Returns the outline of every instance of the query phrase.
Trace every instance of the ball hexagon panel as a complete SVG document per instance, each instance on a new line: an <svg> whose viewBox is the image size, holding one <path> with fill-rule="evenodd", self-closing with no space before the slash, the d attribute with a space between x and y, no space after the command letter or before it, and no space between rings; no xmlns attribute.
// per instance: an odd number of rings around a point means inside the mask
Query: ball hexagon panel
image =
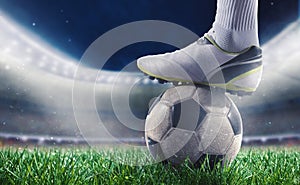
<svg viewBox="0 0 300 185"><path fill-rule="evenodd" d="M176 154L171 156L168 160L173 164L179 164L183 163L186 159L191 160L189 161L193 164L197 162L202 155L202 153L200 152L198 147L194 147L197 146L199 146L199 142L194 133L193 133L191 137L188 141L183 147L183 148L179 150Z"/></svg>
<svg viewBox="0 0 300 185"><path fill-rule="evenodd" d="M161 102L158 102L147 117L146 119L145 130L147 136L156 141L160 141L162 138L168 131L171 127L171 118L170 116L172 115L170 107ZM152 121L147 121L150 120Z"/></svg>
<svg viewBox="0 0 300 185"><path fill-rule="evenodd" d="M197 88L197 89L193 96L193 99L207 111L205 112L212 113L226 115L229 111L231 101L230 103L228 100L228 99L224 93L224 92L216 90L211 91L211 90L204 88Z"/></svg>
<svg viewBox="0 0 300 185"><path fill-rule="evenodd" d="M174 105L171 112L172 114L171 118L172 127L191 131L195 131L201 124L205 117L207 113L206 112L201 105L200 105L193 99L188 99Z"/></svg>
<svg viewBox="0 0 300 185"><path fill-rule="evenodd" d="M150 115L150 113L154 107L155 107L158 102L160 102L161 98L162 97L164 93L161 93L158 97L151 99L153 100L149 102L150 107L149 105L148 115L149 113Z"/></svg>
<svg viewBox="0 0 300 185"><path fill-rule="evenodd" d="M234 103L230 99L231 103L230 111L229 111L227 116L230 121L231 125L235 135L243 134L242 133L242 119L240 114L237 108Z"/></svg>
<svg viewBox="0 0 300 185"><path fill-rule="evenodd" d="M220 124L221 126L216 136L210 145L206 148L205 152L206 154L217 155L225 155L227 150L231 145L233 141L234 134L230 123L228 119L225 117L221 117L218 121L219 122L211 122L208 124Z"/></svg>
<svg viewBox="0 0 300 185"><path fill-rule="evenodd" d="M200 146L201 151L205 151L212 143L217 136L222 126L220 123L223 122L224 118L224 116L217 116L213 114L207 114L207 115L203 121L201 127L196 132L197 137L200 142L199 148Z"/></svg>
<svg viewBox="0 0 300 185"><path fill-rule="evenodd" d="M155 161L160 162L165 160L165 158L163 154L163 152L161 148L160 143L153 140L149 137L146 137L146 143L151 155L154 159Z"/></svg>
<svg viewBox="0 0 300 185"><path fill-rule="evenodd" d="M196 90L196 87L192 86L177 86L173 88L171 88L166 91L165 92L161 98L161 101L166 101L170 103L172 105L174 105L178 103L187 99L190 99L194 94Z"/></svg>
<svg viewBox="0 0 300 185"><path fill-rule="evenodd" d="M160 145L164 155L166 158L167 159L171 157L177 153L185 147L189 142L193 136L194 134L195 133L191 131L174 128L171 128L169 131L163 138L160 142ZM193 144L197 144L197 145L194 146L198 146L198 144L198 142L197 142Z"/></svg>
<svg viewBox="0 0 300 185"><path fill-rule="evenodd" d="M241 147L242 141L242 134L238 134L240 135L237 135L233 137L233 141L231 145L228 149L226 153L225 159L229 162L233 161L233 160L237 155Z"/></svg>

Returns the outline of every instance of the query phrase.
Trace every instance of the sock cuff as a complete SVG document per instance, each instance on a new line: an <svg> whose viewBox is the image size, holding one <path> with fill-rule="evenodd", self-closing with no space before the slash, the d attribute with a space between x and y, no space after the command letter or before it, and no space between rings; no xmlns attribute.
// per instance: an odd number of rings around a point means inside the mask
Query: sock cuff
<svg viewBox="0 0 300 185"><path fill-rule="evenodd" d="M230 29L238 31L244 31L254 29L258 28L257 27L257 14L258 0L218 0L217 6L216 23L220 25L226 29Z"/></svg>

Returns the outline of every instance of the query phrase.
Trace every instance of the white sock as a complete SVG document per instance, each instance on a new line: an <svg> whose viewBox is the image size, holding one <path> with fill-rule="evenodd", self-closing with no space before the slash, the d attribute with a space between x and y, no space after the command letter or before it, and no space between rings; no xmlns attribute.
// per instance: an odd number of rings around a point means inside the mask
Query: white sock
<svg viewBox="0 0 300 185"><path fill-rule="evenodd" d="M258 31L257 11L258 9L258 0L218 0L217 5L217 11L215 21L212 28L209 33L215 40L218 45L223 49L227 51L233 52L237 52L249 47L253 45L259 46Z"/></svg>

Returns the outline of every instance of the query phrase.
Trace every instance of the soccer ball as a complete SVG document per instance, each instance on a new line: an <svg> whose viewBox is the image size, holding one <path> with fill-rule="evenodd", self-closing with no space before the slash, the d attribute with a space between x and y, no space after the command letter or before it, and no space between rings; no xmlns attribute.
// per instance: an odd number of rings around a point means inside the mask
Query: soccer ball
<svg viewBox="0 0 300 185"><path fill-rule="evenodd" d="M231 162L236 156L240 149L242 140L242 120L239 112L237 108L230 98L226 95L224 91L214 88L210 89L197 87L189 85L183 85L170 88L160 95L154 102L150 108L146 119L145 130L145 135L147 146L154 160L158 162L169 162L175 166L180 164L187 160L195 166L198 166L208 159L210 167L218 162L222 162L223 166L226 162Z"/></svg>

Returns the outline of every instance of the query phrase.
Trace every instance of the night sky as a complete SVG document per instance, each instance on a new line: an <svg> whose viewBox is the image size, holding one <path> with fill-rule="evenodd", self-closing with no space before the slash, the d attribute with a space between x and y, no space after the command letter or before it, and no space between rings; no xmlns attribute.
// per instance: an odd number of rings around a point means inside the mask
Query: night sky
<svg viewBox="0 0 300 185"><path fill-rule="evenodd" d="M159 0L130 0L125 1L115 0L106 1L100 0L91 0L87 1L81 0L66 1L54 0L0 0L0 9L25 27L37 34L52 45L67 54L79 59L90 44L101 35L113 28L129 22L141 20L161 20L173 22L183 26L198 34L200 36L204 33L209 30L214 19L216 7L216 0L187 0L183 1ZM289 23L297 19L298 15L298 0L259 0L260 5L259 10L259 30L260 40L262 44L269 40L281 30ZM118 70L131 61L143 55L159 53L174 50L174 47L163 44L146 42L135 44L122 49L113 56L106 67L107 69ZM97 64L90 63L91 68Z"/></svg>

